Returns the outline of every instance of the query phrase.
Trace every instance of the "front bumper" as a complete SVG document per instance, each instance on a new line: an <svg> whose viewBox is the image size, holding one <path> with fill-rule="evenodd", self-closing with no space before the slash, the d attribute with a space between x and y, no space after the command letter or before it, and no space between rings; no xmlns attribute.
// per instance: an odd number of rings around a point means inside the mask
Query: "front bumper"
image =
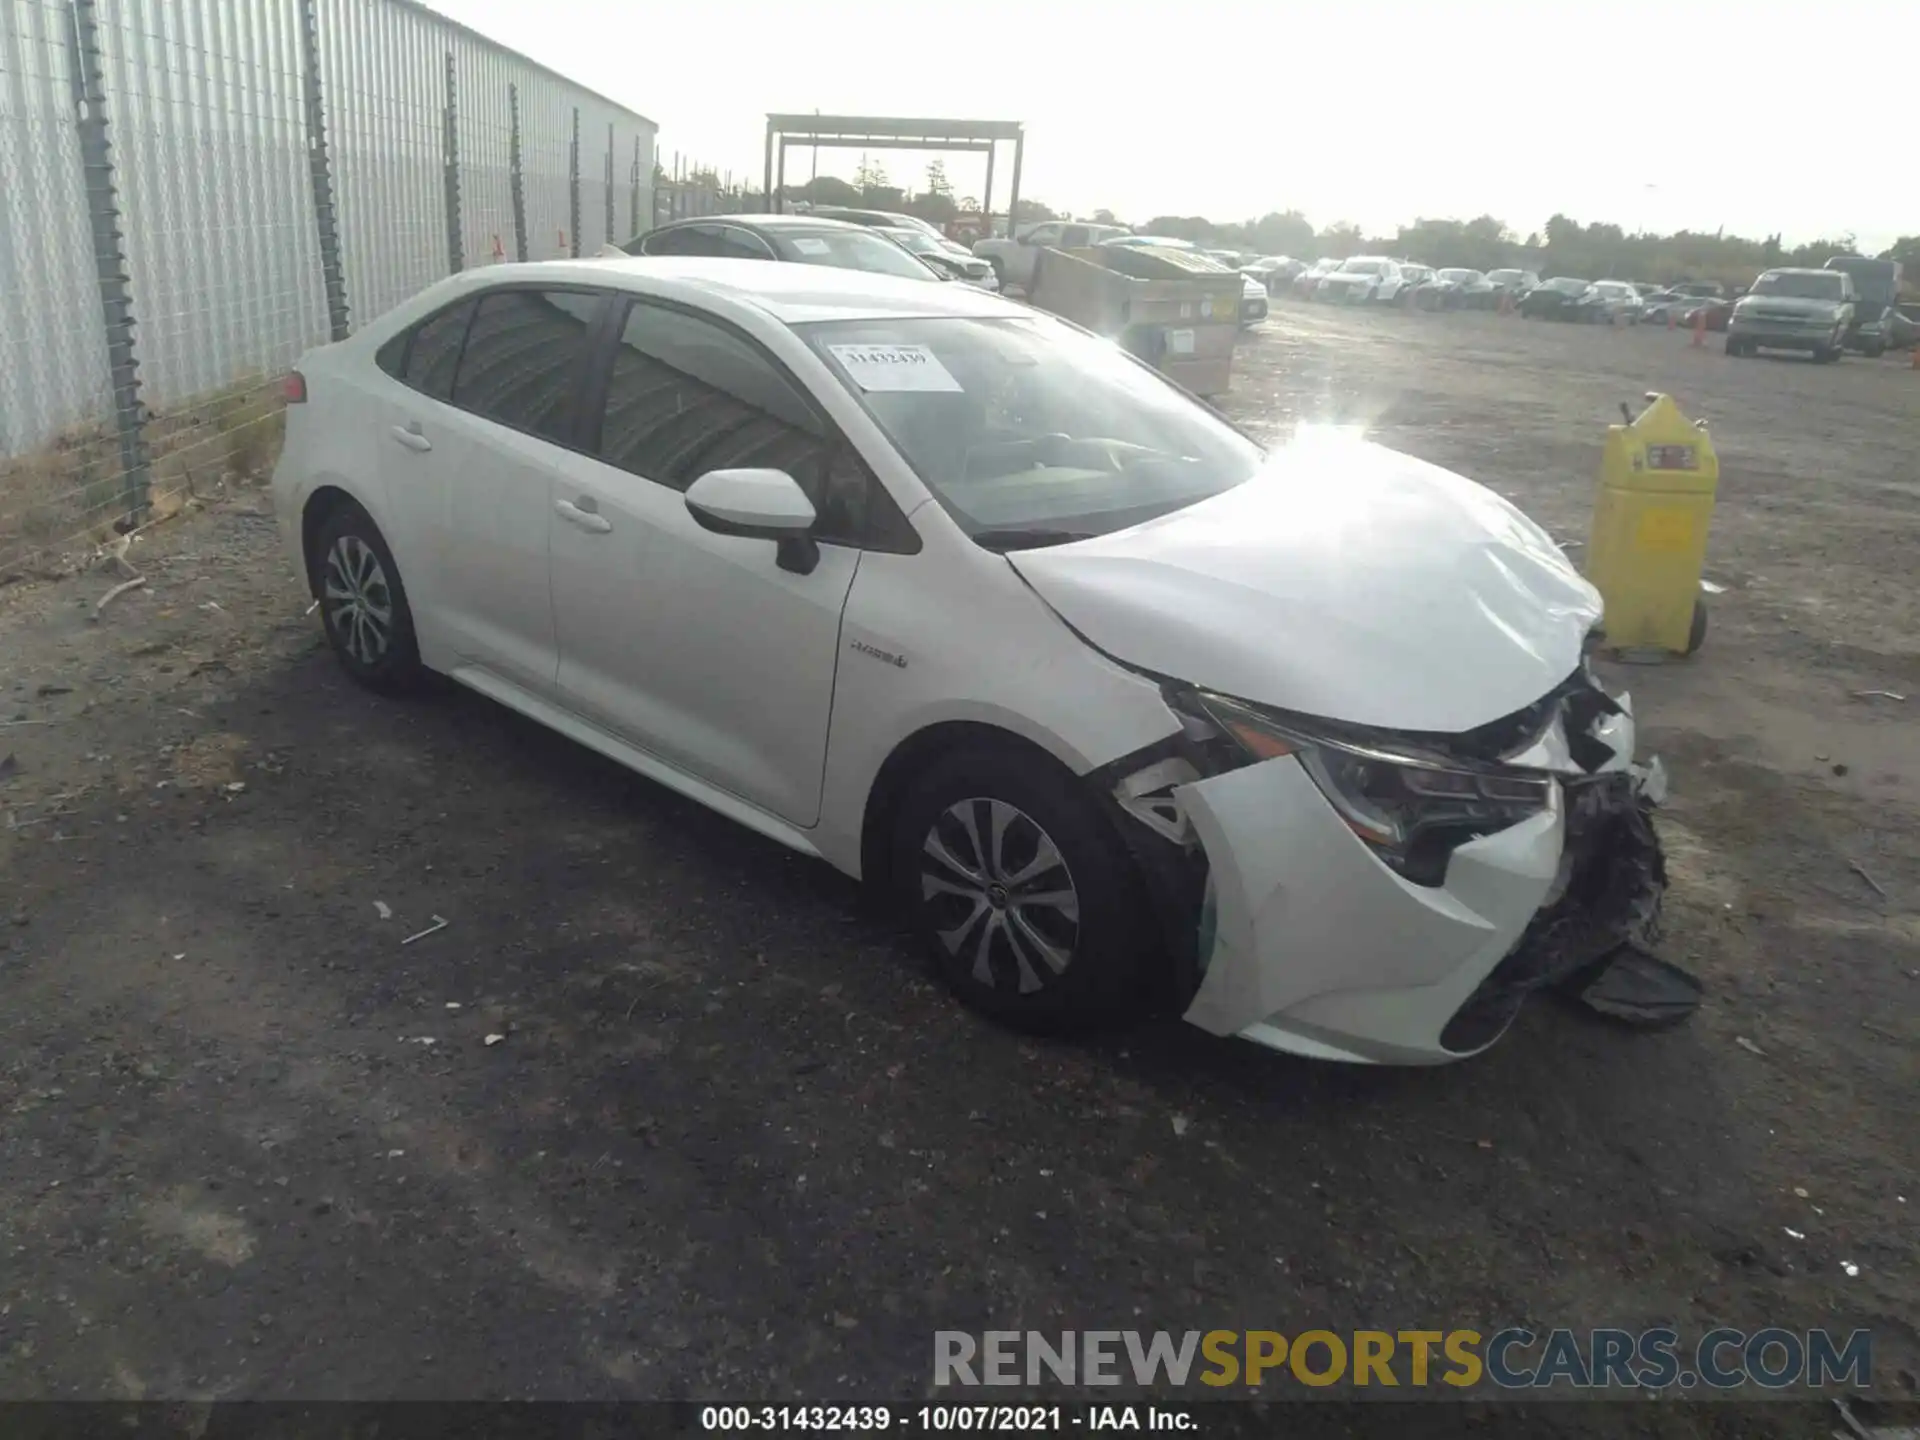
<svg viewBox="0 0 1920 1440"><path fill-rule="evenodd" d="M1823 321L1810 324L1784 320L1752 319L1736 316L1728 322L1727 333L1732 339L1766 348L1820 350L1835 344L1834 324Z"/></svg>
<svg viewBox="0 0 1920 1440"><path fill-rule="evenodd" d="M1204 1030L1315 1058L1373 1063L1434 1064L1474 1054L1499 1038L1528 993L1573 973L1606 951L1588 953L1597 937L1617 945L1658 898L1601 879L1622 863L1654 887L1664 882L1650 828L1644 832L1653 860L1636 865L1621 860L1636 838L1596 827L1623 825L1626 810L1641 818L1665 784L1659 768L1632 770L1633 722L1623 696L1622 711L1593 732L1613 753L1594 775L1567 773L1544 812L1454 850L1442 886L1412 885L1386 867L1339 817L1297 759L1289 755L1192 782L1175 792L1209 860L1209 897L1199 985L1184 1017ZM1561 755L1526 756L1524 763L1571 771Z"/></svg>

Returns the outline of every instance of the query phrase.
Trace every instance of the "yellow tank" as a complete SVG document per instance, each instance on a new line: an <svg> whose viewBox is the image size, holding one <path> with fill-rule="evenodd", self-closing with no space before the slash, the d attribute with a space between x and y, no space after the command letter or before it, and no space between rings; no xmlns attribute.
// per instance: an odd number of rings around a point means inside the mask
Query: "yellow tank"
<svg viewBox="0 0 1920 1440"><path fill-rule="evenodd" d="M1668 395L1648 395L1649 406L1628 423L1610 425L1604 449L1595 512L1587 552L1587 577L1603 595L1606 646L1624 652L1694 653L1704 637L1706 614L1700 591L1707 537L1718 481L1718 459L1706 429L1689 421Z"/></svg>

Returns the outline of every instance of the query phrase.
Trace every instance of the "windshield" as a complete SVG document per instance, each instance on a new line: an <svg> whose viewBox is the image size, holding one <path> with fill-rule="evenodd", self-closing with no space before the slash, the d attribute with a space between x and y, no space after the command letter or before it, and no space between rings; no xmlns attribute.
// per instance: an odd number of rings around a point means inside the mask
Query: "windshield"
<svg viewBox="0 0 1920 1440"><path fill-rule="evenodd" d="M891 228L878 231L917 255L940 252L944 248L931 238L920 232L901 228Z"/></svg>
<svg viewBox="0 0 1920 1440"><path fill-rule="evenodd" d="M859 270L925 280L935 277L925 265L882 236L861 230L839 230L811 232L781 229L774 232L769 226L769 235L784 260Z"/></svg>
<svg viewBox="0 0 1920 1440"><path fill-rule="evenodd" d="M795 327L858 398L941 504L967 532L996 549L1050 543L1112 532L1187 506L1236 486L1252 476L1262 459L1260 448L1114 345L1044 316L998 319L954 317L815 322Z"/></svg>
<svg viewBox="0 0 1920 1440"><path fill-rule="evenodd" d="M1638 298L1638 292L1630 285L1624 283L1608 282L1596 282L1593 288L1603 295L1609 298Z"/></svg>
<svg viewBox="0 0 1920 1440"><path fill-rule="evenodd" d="M1467 283L1477 281L1484 278L1479 271L1468 269L1447 268L1438 272L1439 279L1455 283Z"/></svg>
<svg viewBox="0 0 1920 1440"><path fill-rule="evenodd" d="M1519 280L1522 276L1523 272L1511 269L1498 269L1488 273L1487 277L1490 281L1503 282Z"/></svg>
<svg viewBox="0 0 1920 1440"><path fill-rule="evenodd" d="M1589 282L1571 277L1556 277L1547 280L1543 288L1554 290L1569 295L1578 295L1585 292L1589 288Z"/></svg>
<svg viewBox="0 0 1920 1440"><path fill-rule="evenodd" d="M1342 264L1340 268L1344 273L1375 275L1383 273L1384 263L1376 260L1350 259Z"/></svg>
<svg viewBox="0 0 1920 1440"><path fill-rule="evenodd" d="M1766 295L1840 302L1844 297L1844 278L1839 272L1768 272L1758 278L1749 293L1756 295Z"/></svg>

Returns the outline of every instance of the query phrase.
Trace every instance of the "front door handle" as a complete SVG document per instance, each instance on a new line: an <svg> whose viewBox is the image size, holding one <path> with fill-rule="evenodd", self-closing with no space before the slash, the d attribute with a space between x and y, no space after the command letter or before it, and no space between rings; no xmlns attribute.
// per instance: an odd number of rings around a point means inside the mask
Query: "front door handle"
<svg viewBox="0 0 1920 1440"><path fill-rule="evenodd" d="M419 452L432 451L432 443L416 427L395 425L390 428L390 434L395 441L407 448Z"/></svg>
<svg viewBox="0 0 1920 1440"><path fill-rule="evenodd" d="M568 500L557 500L554 507L557 514L567 522L591 533L601 534L610 532L613 528L611 522L601 515Z"/></svg>

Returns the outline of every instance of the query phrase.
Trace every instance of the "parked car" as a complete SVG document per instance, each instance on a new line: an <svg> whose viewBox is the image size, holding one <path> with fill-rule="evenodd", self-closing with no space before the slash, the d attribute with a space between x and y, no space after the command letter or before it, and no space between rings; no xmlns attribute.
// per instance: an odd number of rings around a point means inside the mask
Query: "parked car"
<svg viewBox="0 0 1920 1440"><path fill-rule="evenodd" d="M1433 268L1421 264L1399 261L1402 284L1394 300L1403 305L1411 305L1418 290L1432 283L1435 273Z"/></svg>
<svg viewBox="0 0 1920 1440"><path fill-rule="evenodd" d="M1724 331L1728 329L1735 301L1729 298L1709 299L1704 301L1694 298L1691 305L1679 315L1679 325L1691 329L1698 324L1710 331Z"/></svg>
<svg viewBox="0 0 1920 1440"><path fill-rule="evenodd" d="M1326 1059L1438 1063L1480 1051L1501 1035L1526 996L1602 965L1658 904L1661 858L1648 816L1664 772L1634 763L1634 718L1582 661L1601 599L1546 533L1505 500L1462 477L1365 441L1309 435L1268 452L1147 366L1071 325L970 287L805 265L680 258L484 266L452 277L298 362L273 489L287 549L344 672L370 690L402 690L436 671L777 842L890 894L955 993L1019 1026L1056 1027L1107 1018L1156 995L1203 1030Z"/></svg>
<svg viewBox="0 0 1920 1440"><path fill-rule="evenodd" d="M1733 304L1727 329L1726 354L1738 356L1756 353L1761 348L1807 350L1818 361L1839 360L1854 319L1856 294L1853 278L1845 271L1825 269L1774 268L1759 276L1746 296Z"/></svg>
<svg viewBox="0 0 1920 1440"><path fill-rule="evenodd" d="M1269 295L1264 281L1254 274L1242 271L1243 295L1240 310L1240 326L1247 329L1268 317L1270 309Z"/></svg>
<svg viewBox="0 0 1920 1440"><path fill-rule="evenodd" d="M947 278L958 280L992 291L999 290L999 283L991 267L987 262L964 251L957 252L919 230L904 228L872 227L875 233L886 237Z"/></svg>
<svg viewBox="0 0 1920 1440"><path fill-rule="evenodd" d="M1890 322L1903 280L1903 268L1898 261L1851 255L1829 257L1823 268L1849 274L1855 291L1853 320L1846 338L1847 347L1871 357L1878 357L1889 348L1892 329Z"/></svg>
<svg viewBox="0 0 1920 1440"><path fill-rule="evenodd" d="M1415 303L1419 308L1439 310L1470 308L1479 308L1493 291L1486 276L1478 270L1450 267L1438 270L1431 281L1416 293Z"/></svg>
<svg viewBox="0 0 1920 1440"><path fill-rule="evenodd" d="M1090 246L1112 237L1128 234L1123 227L1060 221L1049 221L1029 227L1015 239L994 238L980 240L973 248L973 253L990 264L1002 286L1018 286L1024 291L1032 282L1038 253L1047 248L1073 249Z"/></svg>
<svg viewBox="0 0 1920 1440"><path fill-rule="evenodd" d="M1520 314L1525 318L1544 318L1568 320L1584 320L1589 313L1580 302L1592 287L1592 282L1574 277L1552 277L1530 290L1519 302Z"/></svg>
<svg viewBox="0 0 1920 1440"><path fill-rule="evenodd" d="M1580 302L1587 318L1599 323L1638 325L1645 305L1637 289L1629 282L1610 280L1595 281Z"/></svg>
<svg viewBox="0 0 1920 1440"><path fill-rule="evenodd" d="M920 231L937 240L952 244L938 226L919 217L904 213L835 206L812 206L807 213L818 218L833 219L873 228L908 229Z"/></svg>
<svg viewBox="0 0 1920 1440"><path fill-rule="evenodd" d="M692 256L783 261L860 270L934 282L946 277L895 243L864 226L806 215L761 214L691 218L662 225L618 248L626 254L636 256Z"/></svg>
<svg viewBox="0 0 1920 1440"><path fill-rule="evenodd" d="M1498 308L1503 300L1515 305L1540 285L1540 276L1530 270L1503 268L1487 272L1488 289L1480 299L1485 308Z"/></svg>
<svg viewBox="0 0 1920 1440"><path fill-rule="evenodd" d="M1292 284L1292 292L1296 298L1311 300L1318 298L1318 286L1323 279L1339 268L1342 260L1332 257L1324 257L1314 261L1296 276Z"/></svg>
<svg viewBox="0 0 1920 1440"><path fill-rule="evenodd" d="M1294 279L1307 268L1307 263L1287 257L1261 257L1245 267L1245 273L1255 276L1261 280L1270 294L1276 294L1289 287Z"/></svg>
<svg viewBox="0 0 1920 1440"><path fill-rule="evenodd" d="M1323 301L1352 304L1387 303L1396 299L1404 283L1400 265L1389 257L1355 256L1342 261L1338 268L1321 279L1316 288L1316 298Z"/></svg>
<svg viewBox="0 0 1920 1440"><path fill-rule="evenodd" d="M1645 300L1640 318L1649 323L1665 323L1670 315L1677 322L1680 316L1700 306L1698 298L1684 295L1672 290L1657 292Z"/></svg>
<svg viewBox="0 0 1920 1440"><path fill-rule="evenodd" d="M1695 298L1712 299L1725 298L1725 288L1720 282L1710 281L1681 281L1670 287L1677 293Z"/></svg>

